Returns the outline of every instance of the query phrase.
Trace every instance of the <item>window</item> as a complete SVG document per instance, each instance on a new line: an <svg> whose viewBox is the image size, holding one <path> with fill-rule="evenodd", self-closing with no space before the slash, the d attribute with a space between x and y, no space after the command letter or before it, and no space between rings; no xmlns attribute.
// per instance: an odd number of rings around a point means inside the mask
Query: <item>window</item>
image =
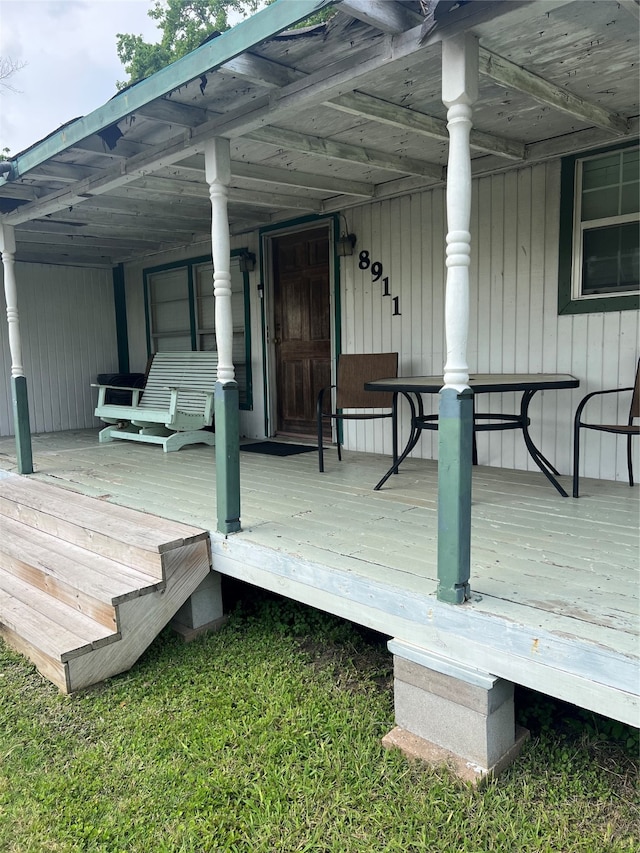
<svg viewBox="0 0 640 853"><path fill-rule="evenodd" d="M640 150L636 146L566 158L562 163L559 287L559 313L574 313L590 311L620 310L638 307L640 287Z"/></svg>
<svg viewBox="0 0 640 853"><path fill-rule="evenodd" d="M216 349L215 324L215 299L213 293L213 267L210 259L199 258L192 260L144 270L148 352L152 354L159 351L212 350ZM239 389L240 407L247 410L252 407L249 322L249 274L241 272L237 255L232 254L231 271L233 338L233 360Z"/></svg>

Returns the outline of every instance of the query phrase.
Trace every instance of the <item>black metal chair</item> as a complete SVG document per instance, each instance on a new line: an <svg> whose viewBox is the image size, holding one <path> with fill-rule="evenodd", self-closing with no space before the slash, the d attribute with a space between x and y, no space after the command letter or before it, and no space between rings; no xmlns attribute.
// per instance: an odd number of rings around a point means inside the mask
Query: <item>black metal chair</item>
<svg viewBox="0 0 640 853"><path fill-rule="evenodd" d="M330 388L325 388L320 391L317 401L317 431L318 437L319 471L324 472L323 435L325 421L365 420L389 418L392 420L393 439L393 460L397 461L397 394L390 392L369 392L364 390L364 383L376 379L398 377L398 353L372 353L370 354L344 354L339 357L337 369L337 382L335 398L335 408L325 412L326 399L331 403ZM341 452L340 435L338 430L337 452L339 461L342 459ZM370 409L385 409L385 412L371 412Z"/></svg>
<svg viewBox="0 0 640 853"><path fill-rule="evenodd" d="M636 371L635 386L603 390L589 393L581 400L576 411L574 422L574 452L573 475L573 497L577 498L579 494L579 466L580 444L580 429L587 429L627 436L627 462L630 487L634 485L632 459L632 437L640 435L640 424L634 424L634 420L640 419L640 359ZM612 424L590 423L582 421L582 413L589 400L597 395L614 394L632 391L631 401L627 424Z"/></svg>

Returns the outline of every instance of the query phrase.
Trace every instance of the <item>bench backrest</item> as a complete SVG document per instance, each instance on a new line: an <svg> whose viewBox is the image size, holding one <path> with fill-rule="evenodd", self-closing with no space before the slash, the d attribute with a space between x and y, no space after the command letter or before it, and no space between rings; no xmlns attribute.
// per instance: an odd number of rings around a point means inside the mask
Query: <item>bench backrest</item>
<svg viewBox="0 0 640 853"><path fill-rule="evenodd" d="M179 392L178 398L178 410L190 413L201 413L205 407L206 397L201 391L213 392L217 376L218 354L214 351L190 351L186 352L159 352L154 355L148 375L144 391L140 399L139 408L153 410L169 410L171 395L170 387L184 388L193 390Z"/></svg>

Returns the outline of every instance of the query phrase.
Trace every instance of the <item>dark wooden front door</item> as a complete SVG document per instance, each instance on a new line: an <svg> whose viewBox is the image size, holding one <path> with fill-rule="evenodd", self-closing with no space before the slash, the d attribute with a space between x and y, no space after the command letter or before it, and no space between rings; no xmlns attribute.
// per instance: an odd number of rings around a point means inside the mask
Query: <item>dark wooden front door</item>
<svg viewBox="0 0 640 853"><path fill-rule="evenodd" d="M331 384L330 357L331 349L329 271L329 241L326 229L298 233L274 239L274 254L275 333L273 337L275 347L278 396L277 419L277 432L295 435L314 435L316 430L315 408L319 390Z"/></svg>

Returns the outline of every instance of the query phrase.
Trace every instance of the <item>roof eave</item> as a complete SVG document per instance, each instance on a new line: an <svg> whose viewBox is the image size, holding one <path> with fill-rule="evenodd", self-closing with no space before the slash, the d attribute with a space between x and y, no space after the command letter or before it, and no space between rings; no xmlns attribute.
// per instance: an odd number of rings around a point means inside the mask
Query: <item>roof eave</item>
<svg viewBox="0 0 640 853"><path fill-rule="evenodd" d="M86 116L74 120L12 160L11 174L0 179L0 186L19 177L82 140L107 128L148 103L173 91L283 31L333 3L337 0L278 0L244 21L120 94Z"/></svg>

